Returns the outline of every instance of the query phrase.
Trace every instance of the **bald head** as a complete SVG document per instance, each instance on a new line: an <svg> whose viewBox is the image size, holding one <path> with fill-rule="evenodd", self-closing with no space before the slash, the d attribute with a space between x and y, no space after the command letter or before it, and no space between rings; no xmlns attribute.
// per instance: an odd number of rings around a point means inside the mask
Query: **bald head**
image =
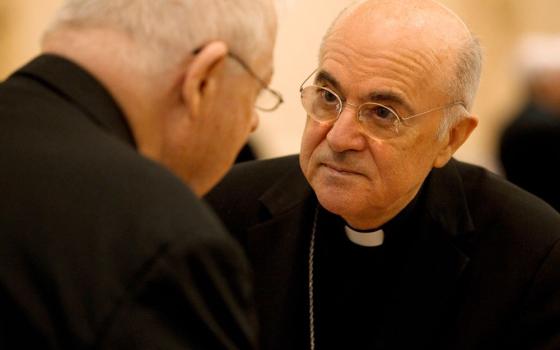
<svg viewBox="0 0 560 350"><path fill-rule="evenodd" d="M462 102L467 109L471 108L478 85L481 67L481 55L478 43L462 20L452 11L438 2L430 0L367 0L357 2L346 9L337 17L324 37L320 53L320 60L323 61L329 54L329 45L343 42L353 51L381 50L399 47L407 47L399 54L406 55L413 52L418 68L426 72L434 84L449 94L451 99Z"/></svg>
<svg viewBox="0 0 560 350"><path fill-rule="evenodd" d="M456 45L470 39L471 35L463 21L453 12L439 3L429 0L370 0L368 1L360 1L344 10L337 18L325 36L325 41L332 35L350 29L356 30L361 27L362 35L368 37L377 32L383 32L385 38L389 44L405 39L413 39L425 43L433 43L439 46L449 46Z"/></svg>

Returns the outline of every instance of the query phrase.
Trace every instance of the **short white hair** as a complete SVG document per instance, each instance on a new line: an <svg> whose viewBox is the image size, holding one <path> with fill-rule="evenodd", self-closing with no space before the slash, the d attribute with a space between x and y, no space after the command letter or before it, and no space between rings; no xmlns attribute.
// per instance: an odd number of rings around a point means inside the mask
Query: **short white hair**
<svg viewBox="0 0 560 350"><path fill-rule="evenodd" d="M259 49L274 35L275 23L273 0L115 0L65 0L44 36L56 30L66 28L108 28L125 33L147 52L146 64L154 69L164 69L179 63L186 55L208 42L214 40L222 40L229 46L231 51L249 61L254 59L254 55L263 52Z"/></svg>
<svg viewBox="0 0 560 350"><path fill-rule="evenodd" d="M447 88L447 92L450 98L451 102L461 102L459 104L444 110L444 116L438 130L437 135L438 139L444 137L451 128L459 121L463 118L468 116L472 110L477 91L479 86L482 68L482 49L479 41L472 33L463 44L459 47L453 60L454 64L450 73Z"/></svg>
<svg viewBox="0 0 560 350"><path fill-rule="evenodd" d="M473 34L458 48L454 62L454 68L450 77L449 90L450 97L453 99L453 102L458 101L462 102L467 110L471 111L474 103L480 80L482 65L482 50L479 41Z"/></svg>

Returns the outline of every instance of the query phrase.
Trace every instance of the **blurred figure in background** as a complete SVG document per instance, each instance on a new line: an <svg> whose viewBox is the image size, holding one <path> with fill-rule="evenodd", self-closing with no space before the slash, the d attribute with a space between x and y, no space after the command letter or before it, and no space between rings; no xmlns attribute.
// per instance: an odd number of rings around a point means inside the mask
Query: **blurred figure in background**
<svg viewBox="0 0 560 350"><path fill-rule="evenodd" d="M560 142L560 35L533 35L526 37L521 43L518 51L520 68L524 76L528 92L528 99L517 114L506 127L501 137L500 144L500 159L507 178L512 182L545 200L560 212Z"/></svg>
<svg viewBox="0 0 560 350"><path fill-rule="evenodd" d="M257 344L250 269L239 246L200 199L227 171L259 120L255 108L273 110L282 99L267 86L272 76L272 57L276 31L275 9L272 0L66 0L42 41L42 54L11 75L0 87L0 274L0 349L251 349Z"/></svg>

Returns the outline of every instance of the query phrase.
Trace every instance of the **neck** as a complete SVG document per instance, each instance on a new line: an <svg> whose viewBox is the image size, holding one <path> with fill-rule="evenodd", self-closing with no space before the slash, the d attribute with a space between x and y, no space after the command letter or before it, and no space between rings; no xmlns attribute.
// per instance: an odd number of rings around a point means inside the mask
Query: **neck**
<svg viewBox="0 0 560 350"><path fill-rule="evenodd" d="M412 202L413 202L421 186L408 193L388 208L380 208L379 212L372 210L368 211L362 215L354 217L349 217L341 215L346 222L347 225L355 230L368 232L370 231L374 231L382 226L394 218L400 213Z"/></svg>
<svg viewBox="0 0 560 350"><path fill-rule="evenodd" d="M155 116L161 115L160 104L162 87L156 84L163 79L151 79L140 59L142 51L131 38L124 34L114 30L99 28L65 28L47 34L43 43L43 52L61 56L75 62L95 77L109 92L123 111L124 116L131 129L140 153L152 158L157 158L160 150L162 132L158 132L160 124Z"/></svg>

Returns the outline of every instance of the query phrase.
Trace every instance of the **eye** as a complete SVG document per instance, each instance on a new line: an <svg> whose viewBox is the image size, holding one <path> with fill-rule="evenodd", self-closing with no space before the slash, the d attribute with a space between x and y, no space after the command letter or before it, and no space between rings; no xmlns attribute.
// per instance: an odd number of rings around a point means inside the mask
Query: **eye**
<svg viewBox="0 0 560 350"><path fill-rule="evenodd" d="M373 106L372 108L372 112L374 116L380 119L390 119L394 118L394 114L391 110L386 107L382 106Z"/></svg>
<svg viewBox="0 0 560 350"><path fill-rule="evenodd" d="M333 93L328 90L324 89L320 89L320 91L319 93L322 101L326 104L338 104L338 97Z"/></svg>
<svg viewBox="0 0 560 350"><path fill-rule="evenodd" d="M366 122L387 123L393 123L397 118L396 114L389 108L382 105L372 103L370 104L364 104L361 109L359 113L360 119Z"/></svg>

